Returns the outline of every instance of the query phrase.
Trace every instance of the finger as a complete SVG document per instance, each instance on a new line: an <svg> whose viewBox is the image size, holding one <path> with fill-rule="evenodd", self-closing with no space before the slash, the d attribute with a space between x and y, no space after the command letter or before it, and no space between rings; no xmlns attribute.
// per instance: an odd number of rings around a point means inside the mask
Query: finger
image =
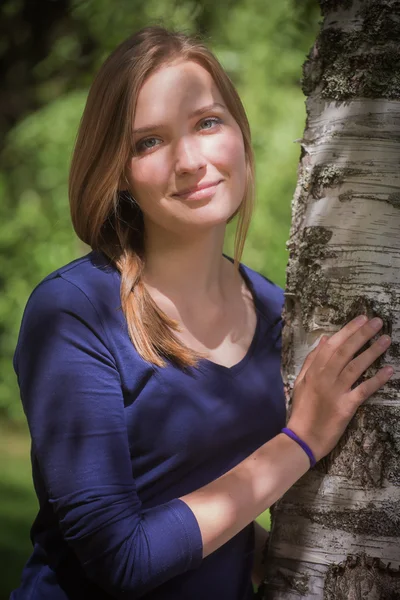
<svg viewBox="0 0 400 600"><path fill-rule="evenodd" d="M298 375L297 380L300 381L304 376L304 375L314 360L318 352L325 342L329 339L327 335L323 335L316 346L307 356Z"/></svg>
<svg viewBox="0 0 400 600"><path fill-rule="evenodd" d="M383 335L361 354L354 359L345 367L340 375L339 379L344 382L346 388L350 388L357 380L375 361L381 355L388 349L391 343L390 337L386 335Z"/></svg>
<svg viewBox="0 0 400 600"><path fill-rule="evenodd" d="M393 368L389 366L386 366L381 369L371 378L363 382L359 385L347 395L349 401L353 403L357 406L361 404L382 387L390 378L394 372Z"/></svg>
<svg viewBox="0 0 400 600"><path fill-rule="evenodd" d="M382 319L373 319L369 321L358 330L339 347L336 350L332 356L330 361L334 360L334 372L338 374L346 367L358 350L359 350L373 337L374 337L381 328L383 324Z"/></svg>
<svg viewBox="0 0 400 600"><path fill-rule="evenodd" d="M318 358L318 366L322 367L329 366L333 368L335 374L339 375L352 358L357 351L379 331L383 324L381 319L373 319L363 323L361 319L357 321L358 317L332 336L329 341L325 346ZM327 365L333 360L333 364Z"/></svg>

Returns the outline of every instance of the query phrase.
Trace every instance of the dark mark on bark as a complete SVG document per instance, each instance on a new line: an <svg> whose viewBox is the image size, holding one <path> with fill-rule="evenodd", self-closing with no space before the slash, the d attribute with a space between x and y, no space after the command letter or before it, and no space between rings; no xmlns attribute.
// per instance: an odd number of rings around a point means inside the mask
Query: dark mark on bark
<svg viewBox="0 0 400 600"><path fill-rule="evenodd" d="M389 203L395 207L398 208L400 207L400 192L395 192L393 193L392 193L388 196L387 201Z"/></svg>
<svg viewBox="0 0 400 600"><path fill-rule="evenodd" d="M367 488L378 488L382 486L384 479L395 485L400 485L400 434L398 425L400 418L400 408L395 406L364 405L357 412L339 443L329 456L325 460L324 464L317 464L316 469L328 474L342 476Z"/></svg>
<svg viewBox="0 0 400 600"><path fill-rule="evenodd" d="M347 202L351 201L353 197L354 191L350 189L350 190L339 195L338 198L340 202Z"/></svg>
<svg viewBox="0 0 400 600"><path fill-rule="evenodd" d="M359 193L353 192L355 191L351 189L341 194L339 194L338 198L340 202L348 202L357 199L364 201L366 200L387 202L393 204L388 197L383 197L383 194L373 194ZM397 206L395 207L400 206L400 194L399 199Z"/></svg>
<svg viewBox="0 0 400 600"><path fill-rule="evenodd" d="M303 228L301 238L297 240L297 248L291 247L290 260L287 271L287 282L286 291L288 295L292 295L301 305L301 316L304 329L308 332L309 326L309 318L316 305L325 305L328 295L328 281L321 273L321 261L327 258L333 258L337 255L329 248L328 243L333 234L328 228L317 226Z"/></svg>
<svg viewBox="0 0 400 600"><path fill-rule="evenodd" d="M400 3L382 0L378 3L374 0L364 3L358 15L362 20L362 29L345 32L335 27L328 27L322 30L303 67L303 77L302 84L304 93L308 96L319 86L322 98L341 101L359 97L398 99L400 95L400 50L398 44L400 36ZM331 1L322 4L324 16L339 8L346 8L343 4Z"/></svg>
<svg viewBox="0 0 400 600"><path fill-rule="evenodd" d="M315 252L318 246L325 246L329 242L332 237L333 233L330 229L322 226L312 226L308 227L305 227L303 231L303 239L302 244L307 251L308 255L315 257L321 255L320 248L318 248L319 252Z"/></svg>
<svg viewBox="0 0 400 600"><path fill-rule="evenodd" d="M338 530L359 535L368 535L375 536L396 537L400 536L400 521L399 502L394 502L380 503L378 508L373 505L369 506L364 509L359 509L334 510L334 506L330 509L319 509L317 504L310 509L305 505L293 504L285 504L282 512L287 518L289 523L292 517L302 516L311 522L322 525L325 529Z"/></svg>
<svg viewBox="0 0 400 600"><path fill-rule="evenodd" d="M338 166L332 163L327 164L316 165L312 173L311 182L310 193L314 199L320 199L324 194L324 189L338 186L345 182L350 177L364 177L367 173L365 170L348 166Z"/></svg>
<svg viewBox="0 0 400 600"><path fill-rule="evenodd" d="M363 21L363 31L373 37L376 41L385 40L396 41L393 29L399 26L400 10L400 5L398 0L379 0L379 3L375 0L363 0L360 4L360 8L355 17L360 17Z"/></svg>
<svg viewBox="0 0 400 600"><path fill-rule="evenodd" d="M400 358L400 343L398 342L392 341L390 348L388 349L388 353L391 358L398 359ZM392 383L392 380L390 380L390 383Z"/></svg>
<svg viewBox="0 0 400 600"><path fill-rule="evenodd" d="M332 317L331 322L336 325L344 326L344 324L362 314L366 315L370 320L374 317L380 317L383 322L383 326L378 335L386 334L391 336L392 330L393 312L387 304L361 296L353 298L350 305L347 308L345 315L341 314ZM366 349L370 343L368 343L358 352L360 353Z"/></svg>
<svg viewBox="0 0 400 600"><path fill-rule="evenodd" d="M325 580L323 600L349 600L350 597L356 600L400 600L400 573L398 569L392 569L377 558L371 557L364 554L361 556L348 556L345 562L338 565L333 565L329 567Z"/></svg>
<svg viewBox="0 0 400 600"><path fill-rule="evenodd" d="M337 12L339 9L344 10L349 10L353 4L353 0L320 0L321 11L323 15L329 14L333 12Z"/></svg>
<svg viewBox="0 0 400 600"><path fill-rule="evenodd" d="M265 581L265 595L263 596L264 600L268 600L274 598L275 596L274 592L295 592L302 597L306 596L309 592L309 575L305 573L296 573L293 567L293 561L287 561L283 559L276 560L269 557L267 567L267 577Z"/></svg>

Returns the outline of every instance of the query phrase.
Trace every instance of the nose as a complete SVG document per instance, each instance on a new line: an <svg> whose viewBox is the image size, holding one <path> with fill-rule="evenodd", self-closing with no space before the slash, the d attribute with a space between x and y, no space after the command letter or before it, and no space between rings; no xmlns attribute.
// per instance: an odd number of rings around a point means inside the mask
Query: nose
<svg viewBox="0 0 400 600"><path fill-rule="evenodd" d="M175 165L175 170L177 174L191 173L195 173L206 166L206 161L201 151L201 144L199 140L196 140L188 136L185 136L180 139L176 146Z"/></svg>

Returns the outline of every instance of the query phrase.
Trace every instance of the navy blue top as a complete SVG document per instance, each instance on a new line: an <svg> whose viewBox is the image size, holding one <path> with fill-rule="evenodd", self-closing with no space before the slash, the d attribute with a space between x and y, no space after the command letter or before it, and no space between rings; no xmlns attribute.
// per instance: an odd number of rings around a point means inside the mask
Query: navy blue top
<svg viewBox="0 0 400 600"><path fill-rule="evenodd" d="M239 269L253 295L257 314L256 332L246 356L230 369L202 358L198 366L185 372L171 363L161 369L140 358L129 338L119 296L120 274L101 253L92 252L46 277L32 293L24 314L14 362L32 440L31 454L34 484L40 509L30 532L34 550L25 567L20 587L10 595L12 600L101 600L107 598L161 600L247 600L252 597L251 574L254 532L252 523L204 560L199 526L191 509L178 498L201 487L224 474L285 427L285 401L280 365L283 290L242 263Z"/></svg>

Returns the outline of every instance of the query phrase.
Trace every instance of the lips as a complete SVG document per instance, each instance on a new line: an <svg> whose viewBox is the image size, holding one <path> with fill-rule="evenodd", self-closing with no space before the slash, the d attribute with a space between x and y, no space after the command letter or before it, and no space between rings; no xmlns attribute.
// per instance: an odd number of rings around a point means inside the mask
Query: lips
<svg viewBox="0 0 400 600"><path fill-rule="evenodd" d="M202 183L191 188L187 188L173 195L184 200L202 200L206 198L211 198L215 193L219 184L221 183L222 179L216 181L211 181Z"/></svg>
<svg viewBox="0 0 400 600"><path fill-rule="evenodd" d="M196 194L197 192L201 192L201 190L205 190L209 188L213 188L217 186L221 181L222 180L217 181L204 183L194 187L185 189L174 194L172 194L179 197L184 196L188 196Z"/></svg>

